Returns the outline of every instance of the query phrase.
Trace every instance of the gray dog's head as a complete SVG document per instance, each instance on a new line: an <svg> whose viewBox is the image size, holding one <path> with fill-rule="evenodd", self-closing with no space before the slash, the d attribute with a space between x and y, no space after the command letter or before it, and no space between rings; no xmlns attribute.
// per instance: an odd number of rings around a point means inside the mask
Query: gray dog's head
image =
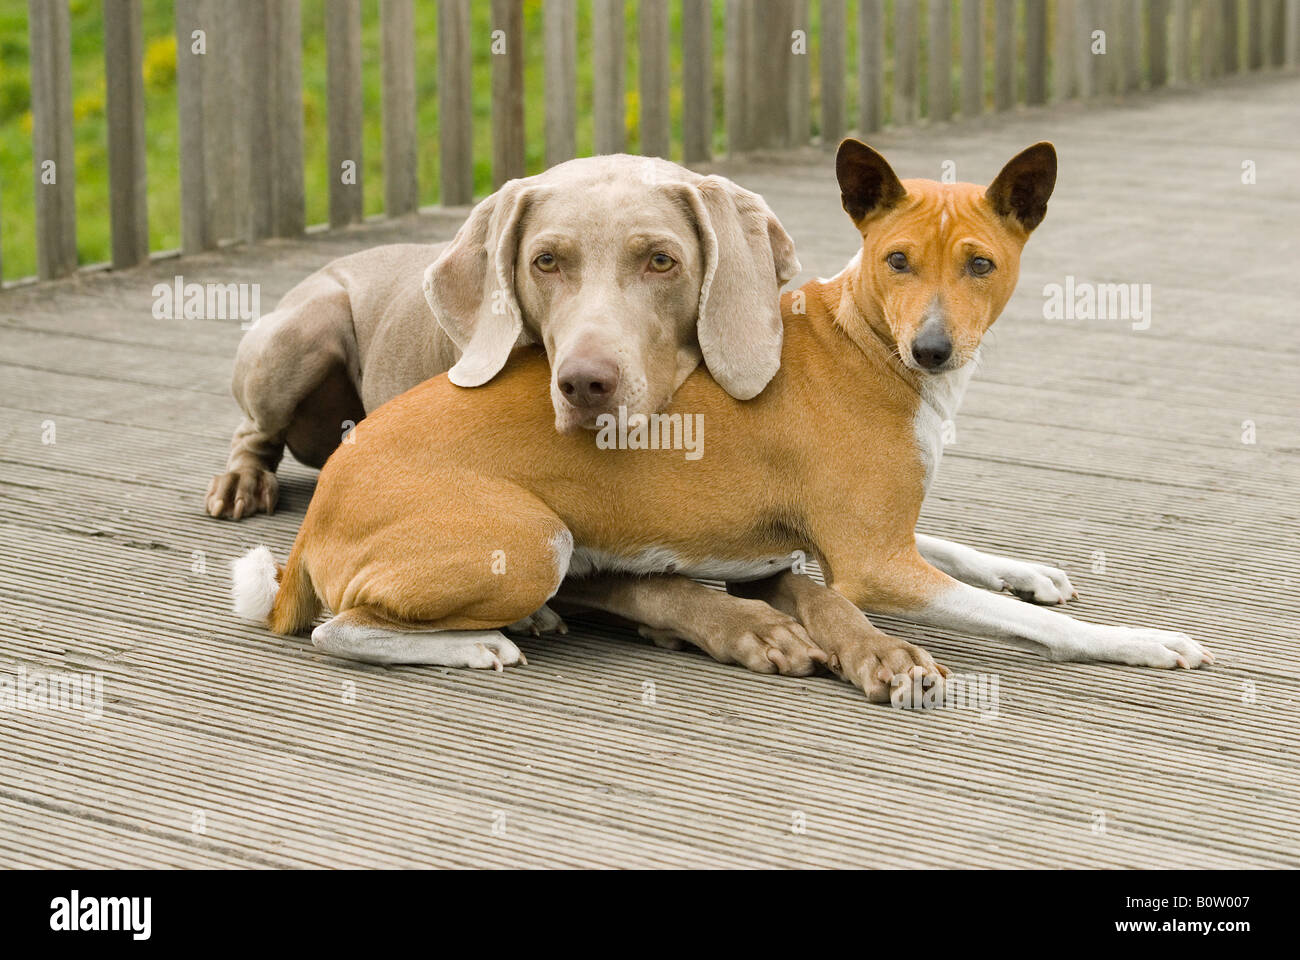
<svg viewBox="0 0 1300 960"><path fill-rule="evenodd" d="M779 367L782 336L778 289L800 270L789 235L760 197L719 176L701 176L664 160L615 154L569 161L537 176L511 181L477 205L448 248L426 271L423 289L438 321L462 352L448 376L454 384L478 387L496 375L515 346L542 343L550 361L557 430L594 426L596 416L625 406L629 413L659 411L702 357L715 380L734 397L747 400L761 391Z"/></svg>

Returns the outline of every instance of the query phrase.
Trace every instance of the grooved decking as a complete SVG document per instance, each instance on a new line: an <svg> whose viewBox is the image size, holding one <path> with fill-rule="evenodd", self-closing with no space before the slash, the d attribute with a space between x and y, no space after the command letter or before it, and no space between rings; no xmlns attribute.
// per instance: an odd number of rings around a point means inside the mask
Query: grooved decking
<svg viewBox="0 0 1300 960"><path fill-rule="evenodd" d="M1056 141L1062 170L1047 220L1026 248L1019 291L992 335L923 518L922 529L989 550L1065 566L1084 596L1071 612L1093 622L1177 627L1208 643L1220 663L1195 673L1048 662L1000 643L970 640L880 620L959 672L997 675L999 710L910 714L872 705L837 680L764 677L580 623L569 637L522 642L531 665L500 674L354 665L317 656L308 644L236 623L228 609L227 562L258 541L285 555L310 496L314 472L287 463L280 512L235 524L204 517L200 497L223 461L237 410L227 391L238 323L154 320L150 288L172 279L262 283L263 309L328 258L378 242L450 237L461 211L10 290L0 296L0 676L41 669L103 672L105 715L93 723L50 712L0 711L0 866L928 866L1215 867L1300 865L1299 412L1300 81L1290 77L1103 108L1025 112L989 122L872 137L902 176L937 176L951 159L960 178L986 182L1015 151L1039 138ZM811 152L716 167L767 198L795 238L808 277L836 273L855 251L856 235L839 207L830 158ZM1041 289L1071 274L1079 281L1151 283L1154 322L1143 332L1122 321L1045 321ZM1246 160L1256 163L1257 184L1240 183ZM54 421L57 442L42 444L44 422ZM1245 420L1254 422L1255 444L1241 442Z"/></svg>

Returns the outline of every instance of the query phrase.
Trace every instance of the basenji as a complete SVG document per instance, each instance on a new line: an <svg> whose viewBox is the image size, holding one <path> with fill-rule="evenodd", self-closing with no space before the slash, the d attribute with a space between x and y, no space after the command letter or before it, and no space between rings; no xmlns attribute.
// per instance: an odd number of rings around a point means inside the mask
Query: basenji
<svg viewBox="0 0 1300 960"><path fill-rule="evenodd" d="M915 523L941 453L940 425L954 415L984 336L1015 290L1022 247L1043 218L1057 177L1055 148L1039 142L1012 158L988 187L900 179L876 150L846 139L835 160L843 207L862 235L861 251L841 273L782 296L784 343L779 371L761 394L747 401L734 400L701 369L686 379L665 413L702 417L706 435L702 457L686 460L679 450L603 449L591 434L559 435L550 427L546 358L536 349L519 350L496 381L471 392L435 377L372 414L365 442L341 448L329 459L285 568L279 569L263 547L237 563L235 594L241 608L284 635L309 627L323 603L335 615L311 633L316 646L335 655L376 662L498 667L521 658L499 629L532 616L557 594L672 629L678 612L658 607L691 577L762 581L755 593L800 616L836 671L879 699L882 678L905 672L938 682L945 671L921 650L859 624L847 641L830 627L843 610L824 600L825 589L787 570L801 550L819 560L827 582L847 606L1028 646L1058 660L1095 660L1156 667L1197 667L1213 657L1182 632L1088 624L993 590L1010 590L1029 600L1060 604L1074 595L1065 573L914 534Z"/></svg>

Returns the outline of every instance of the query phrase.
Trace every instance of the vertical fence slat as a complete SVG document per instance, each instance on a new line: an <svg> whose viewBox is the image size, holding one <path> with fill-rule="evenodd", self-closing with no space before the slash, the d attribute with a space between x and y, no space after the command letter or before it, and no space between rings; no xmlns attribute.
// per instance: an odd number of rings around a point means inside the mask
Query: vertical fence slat
<svg viewBox="0 0 1300 960"><path fill-rule="evenodd" d="M792 0L791 30L786 35L786 47L790 52L790 78L788 86L788 105L789 127L787 139L789 145L797 147L807 145L811 137L811 57L810 53L811 35L810 0ZM795 48L795 31L800 31L799 48Z"/></svg>
<svg viewBox="0 0 1300 960"><path fill-rule="evenodd" d="M550 166L576 157L576 0L546 0L544 11L545 50L546 134L546 164Z"/></svg>
<svg viewBox="0 0 1300 960"><path fill-rule="evenodd" d="M1122 65L1121 80L1119 88L1121 92L1129 92L1139 90L1142 82L1142 35L1143 27L1142 4L1133 0L1125 0L1117 18L1117 27L1122 33Z"/></svg>
<svg viewBox="0 0 1300 960"><path fill-rule="evenodd" d="M995 25L994 104L997 111L1005 111L1011 109L1015 102L1015 75L1017 59L1015 48L1015 12L1016 0L996 0L995 9Z"/></svg>
<svg viewBox="0 0 1300 960"><path fill-rule="evenodd" d="M747 123L753 132L753 146L765 149L780 149L789 145L790 131L790 80L792 73L791 33L795 10L788 0L748 0L754 11L747 22L750 33L748 44L749 58L745 71L751 93L747 100Z"/></svg>
<svg viewBox="0 0 1300 960"><path fill-rule="evenodd" d="M905 125L914 123L919 113L919 12L916 0L895 0L894 8L895 26L894 34L893 125Z"/></svg>
<svg viewBox="0 0 1300 960"><path fill-rule="evenodd" d="M961 57L961 98L963 119L970 119L982 115L984 102L983 83L983 0L962 0Z"/></svg>
<svg viewBox="0 0 1300 960"><path fill-rule="evenodd" d="M859 0L859 131L865 134L880 130L884 121L884 84L885 30L883 0Z"/></svg>
<svg viewBox="0 0 1300 960"><path fill-rule="evenodd" d="M1170 45L1169 50L1169 67L1168 82L1173 86L1186 87L1190 81L1191 57L1191 19L1189 5L1191 0L1171 0L1169 32Z"/></svg>
<svg viewBox="0 0 1300 960"><path fill-rule="evenodd" d="M329 182L329 224L336 227L362 221L364 214L362 188L363 154L361 27L360 0L334 0L326 5L327 107Z"/></svg>
<svg viewBox="0 0 1300 960"><path fill-rule="evenodd" d="M1274 68L1281 68L1286 63L1286 23L1286 0L1268 0L1267 60L1269 65Z"/></svg>
<svg viewBox="0 0 1300 960"><path fill-rule="evenodd" d="M1157 89L1166 86L1168 82L1168 22L1169 0L1147 0L1147 19L1146 30L1150 88Z"/></svg>
<svg viewBox="0 0 1300 960"><path fill-rule="evenodd" d="M1093 32L1101 28L1100 7L1104 0L1074 0L1075 20L1076 68L1076 84L1080 98L1091 98L1101 92L1102 65L1103 57L1092 52L1094 43Z"/></svg>
<svg viewBox="0 0 1300 960"><path fill-rule="evenodd" d="M419 203L418 174L414 6L413 0L382 0L380 9L381 31L382 135L384 157L385 213L389 216L398 216L416 211Z"/></svg>
<svg viewBox="0 0 1300 960"><path fill-rule="evenodd" d="M951 0L930 0L927 11L928 49L928 90L927 116L933 121L949 121L952 115L952 87Z"/></svg>
<svg viewBox="0 0 1300 960"><path fill-rule="evenodd" d="M710 161L712 154L713 122L712 20L710 0L684 0L682 16L683 98L683 153L686 164Z"/></svg>
<svg viewBox="0 0 1300 960"><path fill-rule="evenodd" d="M118 268L133 266L147 259L149 250L145 149L144 98L142 63L141 15L139 0L103 0L106 80L106 122L108 130L108 152L112 262Z"/></svg>
<svg viewBox="0 0 1300 960"><path fill-rule="evenodd" d="M1285 59L1287 67L1292 70L1300 66L1300 0L1287 0L1286 13L1286 26L1287 46Z"/></svg>
<svg viewBox="0 0 1300 960"><path fill-rule="evenodd" d="M473 139L470 0L439 0L437 7L438 37L438 71L440 174L440 201L445 206L469 205L473 198L473 172L472 147Z"/></svg>
<svg viewBox="0 0 1300 960"><path fill-rule="evenodd" d="M820 0L820 35L819 40L821 103L821 142L824 149L835 148L846 132L845 105L846 27L846 0Z"/></svg>
<svg viewBox="0 0 1300 960"><path fill-rule="evenodd" d="M1047 102L1047 52L1048 46L1046 0L1025 0L1025 20L1026 104L1039 105Z"/></svg>
<svg viewBox="0 0 1300 960"><path fill-rule="evenodd" d="M1053 82L1053 102L1061 102L1073 98L1077 92L1079 44L1077 37L1077 23L1074 5L1077 0L1058 0L1055 6Z"/></svg>
<svg viewBox="0 0 1300 960"><path fill-rule="evenodd" d="M1237 73L1240 68L1239 45L1239 20L1236 0L1220 0L1218 22L1220 26L1220 35L1222 47L1222 73L1229 75Z"/></svg>
<svg viewBox="0 0 1300 960"><path fill-rule="evenodd" d="M275 125L272 117L275 107L275 80L271 66L273 59L269 29L270 11L278 7L253 0L237 0L239 14L237 46L243 61L244 70L235 70L233 82L238 84L238 100L240 122L236 124L233 148L241 153L240 163L246 200L244 214L241 218L245 231L239 238L252 241L271 236L273 207L271 200L273 168L269 154Z"/></svg>
<svg viewBox="0 0 1300 960"><path fill-rule="evenodd" d="M73 122L71 90L69 9L67 0L29 0L29 24L34 174L38 275L43 280L68 274L77 267Z"/></svg>
<svg viewBox="0 0 1300 960"><path fill-rule="evenodd" d="M1200 48L1199 79L1203 82L1214 77L1221 76L1223 72L1223 41L1221 36L1223 28L1219 0L1187 0L1189 20L1194 15L1199 18ZM1191 83L1192 73L1190 69L1186 79Z"/></svg>
<svg viewBox="0 0 1300 960"><path fill-rule="evenodd" d="M670 151L669 97L670 93L669 56L669 15L667 0L642 0L639 9L639 63L640 153L647 156L669 157Z"/></svg>
<svg viewBox="0 0 1300 960"><path fill-rule="evenodd" d="M499 187L508 180L523 177L525 169L523 67L524 47L522 5L516 0L492 0L491 11L492 35L491 42L492 58L491 92L492 98L492 173L494 185Z"/></svg>
<svg viewBox="0 0 1300 960"><path fill-rule="evenodd" d="M748 54L750 6L747 0L726 0L724 18L724 118L726 129L728 154L742 153L750 148L751 132L748 127L747 118L749 94L746 71L749 58Z"/></svg>
<svg viewBox="0 0 1300 960"><path fill-rule="evenodd" d="M1264 9L1263 0L1247 0L1247 51L1246 68L1250 71L1256 71L1262 68L1264 61Z"/></svg>
<svg viewBox="0 0 1300 960"><path fill-rule="evenodd" d="M303 119L301 15L299 0L282 0L266 5L266 47L268 54L269 107L266 139L259 145L255 139L254 149L261 152L269 185L265 203L270 213L269 224L271 234L278 237L290 237L300 235L305 229L305 199L303 157ZM263 90L254 89L254 97L263 96Z"/></svg>
<svg viewBox="0 0 1300 960"><path fill-rule="evenodd" d="M593 101L595 153L600 154L618 153L625 151L626 139L624 112L624 12L621 0L593 0L593 32L592 41L594 72L594 92Z"/></svg>
<svg viewBox="0 0 1300 960"><path fill-rule="evenodd" d="M191 254L214 248L215 244L213 225L209 216L204 88L207 69L206 55L194 51L199 40L194 37L204 19L205 0L175 0L175 25L177 37L177 83L180 160L182 253Z"/></svg>

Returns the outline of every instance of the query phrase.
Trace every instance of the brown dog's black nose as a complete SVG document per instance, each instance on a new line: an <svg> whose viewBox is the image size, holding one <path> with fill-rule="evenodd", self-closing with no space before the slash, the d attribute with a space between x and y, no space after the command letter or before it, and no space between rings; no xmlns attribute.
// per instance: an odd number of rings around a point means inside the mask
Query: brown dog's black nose
<svg viewBox="0 0 1300 960"><path fill-rule="evenodd" d="M619 373L616 365L609 360L585 358L568 361L558 372L557 381L561 392L571 405L584 408L599 407L609 403L619 384Z"/></svg>
<svg viewBox="0 0 1300 960"><path fill-rule="evenodd" d="M934 370L944 365L952 355L953 343L942 327L927 324L919 332L912 345L912 355L917 364L928 370Z"/></svg>

